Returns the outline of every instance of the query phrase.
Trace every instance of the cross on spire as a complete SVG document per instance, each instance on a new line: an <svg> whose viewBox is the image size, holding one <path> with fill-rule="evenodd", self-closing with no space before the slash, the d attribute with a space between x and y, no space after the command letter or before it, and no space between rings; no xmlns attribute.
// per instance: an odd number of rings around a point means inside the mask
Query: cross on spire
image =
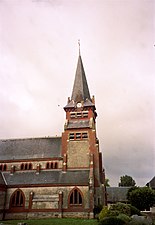
<svg viewBox="0 0 155 225"><path fill-rule="evenodd" d="M79 57L80 55L80 39L78 40L79 50Z"/></svg>

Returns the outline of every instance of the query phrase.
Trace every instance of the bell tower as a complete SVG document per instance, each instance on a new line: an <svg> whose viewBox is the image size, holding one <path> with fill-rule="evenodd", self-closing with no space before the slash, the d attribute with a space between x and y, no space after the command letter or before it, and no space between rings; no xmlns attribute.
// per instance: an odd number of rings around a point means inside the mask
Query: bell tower
<svg viewBox="0 0 155 225"><path fill-rule="evenodd" d="M66 115L66 119L64 127L64 131L62 134L62 150L63 164L62 169L64 172L68 170L89 170L89 187L93 189L93 195L97 202L96 204L100 204L103 203L103 199L101 199L103 195L103 190L104 176L102 170L102 154L99 150L99 141L97 137L96 130L96 118L97 116L95 104L95 100L94 96L90 98L90 94L86 77L82 61L81 55L79 54L74 83L71 98L69 96L67 104L64 108Z"/></svg>

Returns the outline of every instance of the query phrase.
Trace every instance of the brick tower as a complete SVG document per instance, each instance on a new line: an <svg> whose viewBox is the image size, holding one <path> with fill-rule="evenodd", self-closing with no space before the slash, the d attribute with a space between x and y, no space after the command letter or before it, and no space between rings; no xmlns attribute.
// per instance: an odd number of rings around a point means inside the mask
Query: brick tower
<svg viewBox="0 0 155 225"><path fill-rule="evenodd" d="M94 95L91 99L83 65L81 55L79 55L73 88L71 98L68 98L67 104L64 108L66 115L66 119L64 127L64 131L62 135L62 148L63 166L62 168L64 172L71 170L78 171L89 171L88 189L88 193L86 193L89 199L89 206L90 218L93 213L93 209L95 205L104 204L105 202L104 182L105 178L102 166L102 154L99 150L99 141L96 134L96 118L97 116L95 104L95 100Z"/></svg>

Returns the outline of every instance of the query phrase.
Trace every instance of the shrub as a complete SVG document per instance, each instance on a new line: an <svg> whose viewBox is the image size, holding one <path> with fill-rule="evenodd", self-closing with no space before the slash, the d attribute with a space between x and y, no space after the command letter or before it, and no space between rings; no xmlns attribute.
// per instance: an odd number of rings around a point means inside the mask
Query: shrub
<svg viewBox="0 0 155 225"><path fill-rule="evenodd" d="M107 206L103 207L103 208L99 214L99 220L101 220L106 217L108 216L108 211L109 211Z"/></svg>
<svg viewBox="0 0 155 225"><path fill-rule="evenodd" d="M122 219L115 217L107 217L103 219L99 222L99 225L125 225L125 223Z"/></svg>
<svg viewBox="0 0 155 225"><path fill-rule="evenodd" d="M99 221L101 221L105 218L110 217L116 217L124 221L125 222L129 222L130 220L130 218L129 217L133 215L141 215L140 211L135 207L129 204L120 203L116 203L118 204L111 205L109 209L108 208L107 206L103 208L99 214Z"/></svg>
<svg viewBox="0 0 155 225"><path fill-rule="evenodd" d="M140 216L141 214L140 210L136 208L137 207L130 205L132 204L128 204L130 208L131 213L130 216L135 215L136 215Z"/></svg>
<svg viewBox="0 0 155 225"><path fill-rule="evenodd" d="M110 210L112 211L115 210L116 212L116 210L120 213L126 214L126 215L130 216L131 214L131 210L129 205L127 204L121 203L117 203L115 204L110 206Z"/></svg>
<svg viewBox="0 0 155 225"><path fill-rule="evenodd" d="M105 218L106 217L111 217L118 216L119 215L119 211L117 210L112 210L107 208L109 207L106 206L104 207L103 208L99 214L99 220L101 220Z"/></svg>
<svg viewBox="0 0 155 225"><path fill-rule="evenodd" d="M120 214L116 217L122 220L126 223L130 222L131 218L125 214Z"/></svg>
<svg viewBox="0 0 155 225"><path fill-rule="evenodd" d="M110 217L114 217L119 215L119 211L117 210L109 210L108 213L109 218Z"/></svg>
<svg viewBox="0 0 155 225"><path fill-rule="evenodd" d="M115 204L110 206L110 210L116 210L120 212L118 213L122 213L125 214L129 216L135 215L139 215L140 217L141 213L140 210L130 204L118 203Z"/></svg>

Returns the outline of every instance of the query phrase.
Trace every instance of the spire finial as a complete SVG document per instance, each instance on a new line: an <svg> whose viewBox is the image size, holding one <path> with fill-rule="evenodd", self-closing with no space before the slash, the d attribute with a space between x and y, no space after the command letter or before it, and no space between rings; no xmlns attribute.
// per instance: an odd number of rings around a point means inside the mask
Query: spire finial
<svg viewBox="0 0 155 225"><path fill-rule="evenodd" d="M79 57L80 55L80 39L78 40L79 50Z"/></svg>

